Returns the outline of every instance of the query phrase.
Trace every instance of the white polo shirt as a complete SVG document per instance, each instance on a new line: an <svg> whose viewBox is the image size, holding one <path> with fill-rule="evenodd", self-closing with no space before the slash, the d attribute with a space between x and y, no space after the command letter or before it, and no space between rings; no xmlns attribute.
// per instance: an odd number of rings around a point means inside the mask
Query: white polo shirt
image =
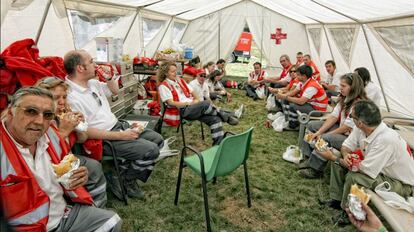
<svg viewBox="0 0 414 232"><path fill-rule="evenodd" d="M110 130L114 127L118 120L111 110L107 97L111 96L111 92L106 84L94 79L88 81L88 88L83 87L66 78L66 82L70 87L69 93L67 99L73 111L77 111L82 112L84 116L87 123L88 123L88 127L106 130Z"/></svg>
<svg viewBox="0 0 414 232"><path fill-rule="evenodd" d="M369 82L365 87L365 91L366 93L368 98L374 102L379 108L380 106L380 105L382 97L381 89L375 84L373 82Z"/></svg>
<svg viewBox="0 0 414 232"><path fill-rule="evenodd" d="M325 82L329 84L330 85L334 85L336 86L335 89L336 92L339 92L340 79L343 74L341 73L337 73L335 69L333 76L328 73L328 75L322 80Z"/></svg>
<svg viewBox="0 0 414 232"><path fill-rule="evenodd" d="M167 83L173 87L176 91L178 96L179 102L191 102L194 100L193 99L190 95L190 98L186 97L183 91L177 82L169 79L166 79ZM170 99L173 99L173 97L172 93L169 88L163 85L159 85L158 90L159 88L160 97L163 103ZM185 83L187 86L191 94L193 92L193 88Z"/></svg>
<svg viewBox="0 0 414 232"><path fill-rule="evenodd" d="M407 144L396 131L387 127L383 122L367 137L359 128L355 127L343 144L343 146L347 147L351 150L354 151L359 148L363 151L364 159L360 164L360 172L364 173L372 178L376 178L380 173L409 185L414 186L414 161L413 156L410 155L407 150Z"/></svg>
<svg viewBox="0 0 414 232"><path fill-rule="evenodd" d="M193 89L193 90L197 95L200 99L201 100L209 100L210 98L209 89L205 81L204 81L202 85L201 85L197 79L192 80L189 84Z"/></svg>
<svg viewBox="0 0 414 232"><path fill-rule="evenodd" d="M349 117L352 111L352 109L351 109L349 114L347 115L345 115L345 110L342 110L342 108L340 104L337 104L333 110L330 114L332 116L339 119L340 116L340 126L345 125L351 128L355 127L354 126L354 123L352 118Z"/></svg>
<svg viewBox="0 0 414 232"><path fill-rule="evenodd" d="M25 148L15 141L8 131L3 122L2 122L6 132L12 140L21 154L34 177L35 177L38 184L41 189L46 193L49 198L50 203L49 208L49 218L46 227L47 231L50 231L58 226L62 218L67 204L63 196L64 193L62 188L58 182L53 170L52 165L51 158L47 151L49 140L45 134L37 141L37 147L35 152L35 156L31 155L28 148ZM23 196L16 196L16 201L20 197L25 197Z"/></svg>

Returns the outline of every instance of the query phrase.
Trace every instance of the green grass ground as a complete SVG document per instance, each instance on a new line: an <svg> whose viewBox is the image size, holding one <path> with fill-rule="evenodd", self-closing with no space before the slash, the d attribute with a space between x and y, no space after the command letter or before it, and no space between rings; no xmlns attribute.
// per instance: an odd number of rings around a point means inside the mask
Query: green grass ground
<svg viewBox="0 0 414 232"><path fill-rule="evenodd" d="M244 183L243 169L239 168L234 174L224 178L219 178L216 185L209 183L208 188L210 211L213 231L227 232L240 231L355 231L354 227L338 228L331 223L331 217L338 212L318 205L317 198L328 198L328 177L321 180L307 180L300 177L297 172L296 166L283 160L282 155L286 147L297 142L297 132L287 132L279 133L264 127L264 121L266 117L265 102L261 101L254 102L246 97L242 90L231 90L234 96L233 102L224 105L227 109L235 109L242 103L246 106L240 124L236 126L225 125L225 129L235 132L241 132L249 128L254 127L253 137L248 166L252 196L252 208L247 207ZM126 206L111 195L109 197L108 207L115 209L124 220L123 231L205 231L205 223L201 187L201 180L188 169L184 169L179 203L177 207L173 203L178 172L179 157L169 157L158 163L152 175L147 183L141 185L146 195L145 200L130 200L130 204ZM205 128L207 136L206 141L201 140L199 122L186 127L186 137L190 145L200 150L209 147L211 143L210 132ZM182 146L180 135L176 133L174 128L163 128L163 136L168 137L174 135L178 137L173 147L178 148Z"/></svg>

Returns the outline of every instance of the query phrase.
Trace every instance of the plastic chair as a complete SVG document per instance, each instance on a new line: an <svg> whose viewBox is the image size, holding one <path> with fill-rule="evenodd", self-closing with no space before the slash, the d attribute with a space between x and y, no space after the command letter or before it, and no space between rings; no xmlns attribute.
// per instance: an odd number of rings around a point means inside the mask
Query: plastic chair
<svg viewBox="0 0 414 232"><path fill-rule="evenodd" d="M177 128L177 131L176 131L178 134L180 127L181 129L181 131L183 144L184 148L186 145L185 136L184 125L189 124L190 124L194 121L183 119L183 118L180 110L180 123ZM161 120L162 123L164 118L165 113L166 105L164 102L161 105L161 114L162 112ZM201 135L203 141L205 137L204 135L203 124L201 121L200 123ZM161 132L161 127L160 129L160 134Z"/></svg>
<svg viewBox="0 0 414 232"><path fill-rule="evenodd" d="M109 140L103 140L103 146L108 146L111 154L103 154L102 161L111 161L114 163L116 175L117 175L119 183L121 187L121 191L124 203L126 204L124 205L128 205L128 198L127 193L125 188L123 179L121 175L119 165L117 161L119 160L123 160L121 158L117 157L117 154L112 144Z"/></svg>
<svg viewBox="0 0 414 232"><path fill-rule="evenodd" d="M251 199L249 185L247 166L247 162L250 146L253 128L250 129L240 134L225 137L221 143L206 150L199 152L193 148L188 146L183 146L180 162L174 204L177 205L179 195L182 173L184 166L188 167L201 177L206 221L207 231L211 231L206 182L213 180L213 184L218 176L225 176L231 173L243 164L247 197L247 202L249 209L251 206ZM186 150L190 150L196 154L186 157L185 158Z"/></svg>

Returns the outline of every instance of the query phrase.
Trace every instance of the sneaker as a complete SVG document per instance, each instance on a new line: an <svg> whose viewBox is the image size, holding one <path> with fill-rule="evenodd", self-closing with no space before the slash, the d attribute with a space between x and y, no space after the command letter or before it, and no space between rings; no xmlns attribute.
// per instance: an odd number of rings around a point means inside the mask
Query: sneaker
<svg viewBox="0 0 414 232"><path fill-rule="evenodd" d="M306 168L308 169L303 169L299 170L299 175L307 179L314 179L321 178L323 174L322 172L318 171L315 170L311 168Z"/></svg>
<svg viewBox="0 0 414 232"><path fill-rule="evenodd" d="M309 159L307 159L302 162L298 164L298 169L305 169L310 168L309 163Z"/></svg>
<svg viewBox="0 0 414 232"><path fill-rule="evenodd" d="M107 183L110 190L115 197L120 200L123 200L123 198L121 186L119 180L120 179L116 176L111 175L107 174L106 177Z"/></svg>
<svg viewBox="0 0 414 232"><path fill-rule="evenodd" d="M340 227L344 227L351 224L351 223L347 214L343 209L338 215L332 217L332 220L334 224L339 226Z"/></svg>
<svg viewBox="0 0 414 232"><path fill-rule="evenodd" d="M240 82L238 85L238 89L242 90L246 88L245 87L246 82Z"/></svg>
<svg viewBox="0 0 414 232"><path fill-rule="evenodd" d="M341 201L336 200L332 199L322 200L323 199L318 199L318 201L320 205L324 205L334 209L340 210L342 209L341 206Z"/></svg>
<svg viewBox="0 0 414 232"><path fill-rule="evenodd" d="M139 187L135 180L128 180L130 181L126 181L125 183L127 194L129 197L137 199L144 199L144 193Z"/></svg>
<svg viewBox="0 0 414 232"><path fill-rule="evenodd" d="M235 118L236 117L239 119L241 116L243 112L244 106L242 103L241 106L236 110L234 114L235 114Z"/></svg>
<svg viewBox="0 0 414 232"><path fill-rule="evenodd" d="M233 116L229 116L228 119L227 123L230 125L235 125L239 124L239 119L238 121L237 117Z"/></svg>

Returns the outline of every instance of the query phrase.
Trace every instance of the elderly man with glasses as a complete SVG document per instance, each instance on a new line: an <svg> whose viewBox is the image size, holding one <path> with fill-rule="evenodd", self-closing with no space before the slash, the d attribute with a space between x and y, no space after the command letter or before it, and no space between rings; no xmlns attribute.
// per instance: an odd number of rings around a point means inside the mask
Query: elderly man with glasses
<svg viewBox="0 0 414 232"><path fill-rule="evenodd" d="M95 80L95 64L91 56L86 51L80 50L68 52L64 57L64 65L67 72L66 82L70 87L70 91L68 95L68 101L72 109L83 114L88 125L87 134L89 139L95 139L110 140L119 156L127 161L121 163L122 174L124 178L127 195L132 198L144 199L144 194L138 186L136 182L137 179L146 182L153 170L157 159L159 155L159 150L163 145L163 139L161 135L149 129L137 128L138 130L132 129L137 125L131 125L126 122L122 122L118 120L111 110L107 97L118 94L118 82L113 78L109 78L106 83ZM112 177L108 180L112 191L118 198L122 199L121 188L118 181L113 180L116 177ZM106 151L104 147L104 154Z"/></svg>
<svg viewBox="0 0 414 232"><path fill-rule="evenodd" d="M353 119L355 126L351 133L344 142L341 149L341 157L336 158L331 152L327 152L332 158L329 160L334 160L331 166L331 173L329 190L331 199L323 202L331 207L345 209L348 195L353 184L357 184L366 188L373 189L387 181L391 188L390 191L395 192L404 197L414 196L414 160L411 151L406 142L399 136L397 132L385 125L381 120L380 110L372 101L366 100L362 100L355 104L351 117ZM345 211L342 211L335 220L339 225L345 225L350 223ZM358 154L362 154L363 157L359 164L353 162L352 154Z"/></svg>
<svg viewBox="0 0 414 232"><path fill-rule="evenodd" d="M93 202L91 197L84 188L88 180L88 171L83 165L74 170L67 187L61 186L51 164L58 164L60 159L68 153L66 143L55 128L49 126L54 117L55 107L52 94L48 90L32 87L20 89L15 93L9 106L3 115L0 127L1 132L0 155L0 202L1 210L5 213L8 223L18 231L120 231L122 221L116 213L91 206Z"/></svg>

